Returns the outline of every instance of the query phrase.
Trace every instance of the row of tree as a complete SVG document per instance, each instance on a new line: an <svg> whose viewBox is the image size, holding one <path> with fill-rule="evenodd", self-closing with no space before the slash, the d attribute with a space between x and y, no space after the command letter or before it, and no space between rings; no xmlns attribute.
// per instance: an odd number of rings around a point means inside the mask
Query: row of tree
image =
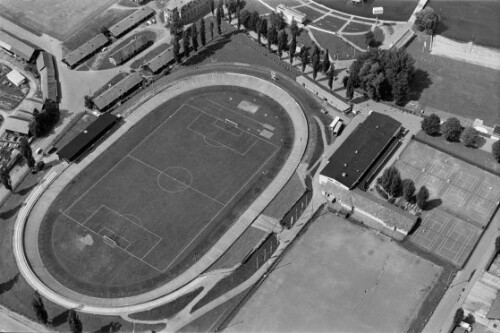
<svg viewBox="0 0 500 333"><path fill-rule="evenodd" d="M46 310L42 299L39 293L35 291L32 302L33 310L34 308L35 315L38 321L43 324L48 324L48 314ZM78 315L75 310L72 309L68 311L67 322L70 329L72 333L82 333L82 324L80 319Z"/></svg>
<svg viewBox="0 0 500 333"><path fill-rule="evenodd" d="M58 103L54 101L47 99L44 104L41 111L35 109L33 113L33 120L30 125L30 133L36 138L43 137L49 134L50 132L60 119L60 112Z"/></svg>
<svg viewBox="0 0 500 333"><path fill-rule="evenodd" d="M413 180L409 179L402 180L399 170L396 167L392 166L384 170L382 176L377 179L377 183L391 198L395 198L403 196L406 201L410 203L416 203L420 209L425 209L426 204L429 197L429 190L423 185L415 195L416 189Z"/></svg>
<svg viewBox="0 0 500 333"><path fill-rule="evenodd" d="M26 137L21 137L18 148L21 154L27 163L28 166L33 172L36 168L36 162L33 156L33 153L29 143ZM13 192L12 184L10 174L7 166L5 163L0 166L0 183L2 183L7 190Z"/></svg>

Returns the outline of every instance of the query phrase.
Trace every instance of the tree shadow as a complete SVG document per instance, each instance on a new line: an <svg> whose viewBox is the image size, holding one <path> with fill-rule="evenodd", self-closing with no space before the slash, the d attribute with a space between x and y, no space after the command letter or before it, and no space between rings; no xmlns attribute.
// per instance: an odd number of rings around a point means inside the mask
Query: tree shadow
<svg viewBox="0 0 500 333"><path fill-rule="evenodd" d="M217 51L223 48L227 44L231 41L230 37L224 36L218 40L211 42L205 48L201 50L196 54L194 55L183 64L189 66L196 65L202 62L206 59L211 57L215 55Z"/></svg>
<svg viewBox="0 0 500 333"><path fill-rule="evenodd" d="M416 69L412 79L410 83L410 90L409 99L412 100L419 100L423 91L428 88L429 88L432 83L432 81L428 73L428 72L425 71L421 69Z"/></svg>
<svg viewBox="0 0 500 333"><path fill-rule="evenodd" d="M14 277L7 281L3 283L0 283L0 295L10 290L15 284L18 281L19 277L20 274L18 272Z"/></svg>
<svg viewBox="0 0 500 333"><path fill-rule="evenodd" d="M438 199L429 200L426 204L424 210L429 211L435 208L436 208L442 204L442 200L438 198Z"/></svg>
<svg viewBox="0 0 500 333"><path fill-rule="evenodd" d="M118 322L110 322L110 323L102 327L93 333L114 333L120 331L122 324Z"/></svg>
<svg viewBox="0 0 500 333"><path fill-rule="evenodd" d="M411 230L410 230L408 234L411 235L415 233L420 227L422 223L422 218L420 217L418 217L415 224Z"/></svg>
<svg viewBox="0 0 500 333"><path fill-rule="evenodd" d="M37 184L34 184L28 187L24 188L21 190L16 191L16 194L23 196L30 192L36 185Z"/></svg>
<svg viewBox="0 0 500 333"><path fill-rule="evenodd" d="M445 24L440 20L438 23L438 24L434 33L434 35L440 35L444 32L448 30L448 26Z"/></svg>
<svg viewBox="0 0 500 333"><path fill-rule="evenodd" d="M5 220L6 220L17 214L18 210L21 208L22 204L23 203L20 203L14 207L10 209L0 213L0 219ZM16 193L19 194L19 192Z"/></svg>
<svg viewBox="0 0 500 333"><path fill-rule="evenodd" d="M480 148L485 145L487 141L486 140L485 138L480 135L478 138L476 148Z"/></svg>
<svg viewBox="0 0 500 333"><path fill-rule="evenodd" d="M52 319L51 323L53 327L57 327L67 322L68 314L69 314L69 310L65 310L65 311L61 313Z"/></svg>

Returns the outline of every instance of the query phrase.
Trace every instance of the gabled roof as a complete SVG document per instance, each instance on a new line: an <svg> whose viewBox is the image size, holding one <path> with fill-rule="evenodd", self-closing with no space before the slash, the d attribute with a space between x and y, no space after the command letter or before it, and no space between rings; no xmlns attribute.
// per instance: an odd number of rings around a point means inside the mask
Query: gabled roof
<svg viewBox="0 0 500 333"><path fill-rule="evenodd" d="M103 110L113 103L123 95L142 82L142 77L137 73L132 73L94 99L94 104L99 110Z"/></svg>
<svg viewBox="0 0 500 333"><path fill-rule="evenodd" d="M31 59L35 51L35 48L31 46L17 38L5 32L0 30L0 46L9 51L23 58L28 61Z"/></svg>
<svg viewBox="0 0 500 333"><path fill-rule="evenodd" d="M69 54L63 59L70 67L74 66L107 44L108 44L109 40L104 34L101 33L96 36Z"/></svg>
<svg viewBox="0 0 500 333"><path fill-rule="evenodd" d="M145 7L136 11L119 22L110 28L108 29L113 36L117 37L121 35L133 27L146 19L155 13L153 9L149 7Z"/></svg>
<svg viewBox="0 0 500 333"><path fill-rule="evenodd" d="M111 55L110 58L114 59L117 64L121 64L123 62L128 59L136 53L145 45L151 41L145 36L141 36L138 38L134 39Z"/></svg>
<svg viewBox="0 0 500 333"><path fill-rule="evenodd" d="M154 73L156 72L167 65L174 60L173 47L171 47L159 54L151 60L148 64L149 69Z"/></svg>
<svg viewBox="0 0 500 333"><path fill-rule="evenodd" d="M5 121L4 126L5 130L22 134L27 135L29 134L30 121L23 119L11 116L5 119Z"/></svg>
<svg viewBox="0 0 500 333"><path fill-rule="evenodd" d="M357 128L350 134L334 153L330 159L328 164L321 172L321 174L330 178L334 179L348 188L354 187L359 179L364 175L391 140L399 131L401 127L401 123L386 115L376 112L372 112L363 123L359 124Z"/></svg>

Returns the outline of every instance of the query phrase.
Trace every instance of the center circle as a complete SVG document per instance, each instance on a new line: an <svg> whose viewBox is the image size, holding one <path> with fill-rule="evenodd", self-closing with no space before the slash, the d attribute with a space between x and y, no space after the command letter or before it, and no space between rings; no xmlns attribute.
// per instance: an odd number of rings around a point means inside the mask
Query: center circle
<svg viewBox="0 0 500 333"><path fill-rule="evenodd" d="M176 193L181 192L185 190L191 186L193 182L193 176L191 172L187 168L174 166L172 167L168 167L158 174L158 186L164 191L170 193Z"/></svg>

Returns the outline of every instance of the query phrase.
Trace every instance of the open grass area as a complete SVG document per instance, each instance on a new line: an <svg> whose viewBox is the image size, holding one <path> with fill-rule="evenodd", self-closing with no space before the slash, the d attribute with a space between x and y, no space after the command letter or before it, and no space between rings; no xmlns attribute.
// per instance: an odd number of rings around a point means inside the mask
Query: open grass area
<svg viewBox="0 0 500 333"><path fill-rule="evenodd" d="M318 26L318 27L332 31L338 31L347 21L343 19L341 19L331 16L327 16L317 21L311 23L311 25Z"/></svg>
<svg viewBox="0 0 500 333"><path fill-rule="evenodd" d="M415 8L417 6L418 0L367 0L359 4L349 1L313 0L314 1L327 7L344 13L371 18L375 18L372 12L372 8L380 6L384 8L384 15L379 15L379 19L386 20L407 21Z"/></svg>
<svg viewBox="0 0 500 333"><path fill-rule="evenodd" d="M110 27L132 13L135 9L128 10L110 9L108 10L96 12L91 20L87 20L79 29L75 30L70 34L66 34L63 45L64 49L68 53L76 49L98 34L102 27Z"/></svg>
<svg viewBox="0 0 500 333"><path fill-rule="evenodd" d="M144 64L148 63L150 61L159 54L161 53L170 47L170 44L166 43L161 43L148 52L142 57L134 61L130 66L133 69L137 69Z"/></svg>
<svg viewBox="0 0 500 333"><path fill-rule="evenodd" d="M359 47L363 49L366 49L367 47L366 42L366 38L364 34L360 35L343 35L343 37L350 41Z"/></svg>
<svg viewBox="0 0 500 333"><path fill-rule="evenodd" d="M452 2L444 0L430 0L427 6L433 8L439 14L440 18L436 33L441 35L458 41L465 42L473 41L474 43L495 48L500 48L500 37L498 33L500 30L500 2L496 1L481 0Z"/></svg>
<svg viewBox="0 0 500 333"><path fill-rule="evenodd" d="M233 331L245 332L256 331L289 332L294 331L325 332L334 330L340 332L404 332L409 326L423 301L443 271L440 267L405 250L398 244L369 230L357 226L332 214L324 214L313 221L306 232L293 246L259 288L227 326Z"/></svg>
<svg viewBox="0 0 500 333"><path fill-rule="evenodd" d="M43 221L39 237L41 254L44 264L54 277L69 287L89 295L110 297L136 294L156 287L181 272L212 246L234 221L275 176L286 157L291 137L291 123L283 109L271 99L241 88L211 87L194 91L178 97L148 115L146 125L141 126L143 120L81 174L58 197ZM268 139L259 135L263 124L274 129ZM251 112L237 111L241 102L254 106ZM237 127L225 122L225 118L237 123ZM97 255L103 260L94 260ZM102 158L108 161L102 165Z"/></svg>
<svg viewBox="0 0 500 333"><path fill-rule="evenodd" d="M62 41L66 40L70 36L81 29L86 30L90 27L93 27L94 33L104 22L109 23L107 20L99 20L103 18L109 19L113 16L102 16L102 13L113 4L117 0L84 0L74 1L70 4L65 0L44 0L43 2L35 1L1 0L0 5L0 11L11 18L16 24L19 20L24 25L28 26L40 33L46 33Z"/></svg>
<svg viewBox="0 0 500 333"><path fill-rule="evenodd" d="M314 36L322 48L328 49L331 56L335 59L344 60L355 59L361 52L352 46L341 38L335 35L322 32L315 30L311 30Z"/></svg>
<svg viewBox="0 0 500 333"><path fill-rule="evenodd" d="M447 58L433 55L422 51L425 41L416 37L406 50L412 55L416 62L417 76L413 84L418 87L421 92L417 96L413 96L411 100L416 100L424 107L430 107L472 119L478 118L484 120L485 125L490 126L500 123L500 85L500 71Z"/></svg>
<svg viewBox="0 0 500 333"><path fill-rule="evenodd" d="M351 22L341 31L344 32L366 32L370 31L371 27L371 25L359 23L357 22Z"/></svg>
<svg viewBox="0 0 500 333"><path fill-rule="evenodd" d="M325 14L325 11L320 11L316 9L315 9L305 6L299 8L300 12L304 13L306 16L306 22L310 24L311 23Z"/></svg>

